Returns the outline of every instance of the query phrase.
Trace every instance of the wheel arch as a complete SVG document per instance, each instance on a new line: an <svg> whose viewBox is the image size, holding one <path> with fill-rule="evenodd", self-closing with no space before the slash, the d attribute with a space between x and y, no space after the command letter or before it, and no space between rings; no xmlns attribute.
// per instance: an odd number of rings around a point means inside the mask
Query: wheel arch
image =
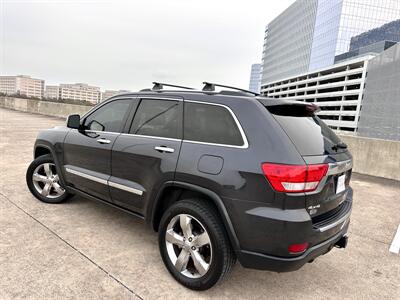
<svg viewBox="0 0 400 300"><path fill-rule="evenodd" d="M66 184L63 171L58 157L54 148L50 145L44 142L36 142L34 147L33 156L34 154L34 159L38 158L40 156L50 154L52 157L54 161L61 183L65 186L66 186Z"/></svg>
<svg viewBox="0 0 400 300"><path fill-rule="evenodd" d="M208 200L216 207L219 214L222 219L223 223L228 234L229 239L235 252L240 250L239 242L229 215L221 198L214 192L206 188L189 183L183 182L170 181L164 184L156 197L151 209L147 215L149 216L148 220L154 231L158 231L158 227L163 213L169 206L189 195L196 195Z"/></svg>
<svg viewBox="0 0 400 300"><path fill-rule="evenodd" d="M36 145L34 151L34 159L39 158L37 157L49 154L53 156L54 156L51 151L50 148L50 147L42 145Z"/></svg>

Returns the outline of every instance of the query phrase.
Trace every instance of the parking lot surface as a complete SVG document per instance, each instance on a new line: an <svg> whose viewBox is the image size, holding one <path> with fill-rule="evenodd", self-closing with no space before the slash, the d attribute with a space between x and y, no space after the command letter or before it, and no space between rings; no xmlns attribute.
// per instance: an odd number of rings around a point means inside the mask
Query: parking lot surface
<svg viewBox="0 0 400 300"><path fill-rule="evenodd" d="M61 119L8 110L0 109L0 299L31 298L41 299L56 298L73 298L94 299L103 298L126 299L185 298L255 299L400 299L400 255L388 252L400 220L400 182L354 174L351 185L354 189L354 204L349 233L349 245L345 250L335 249L293 273L277 273L244 269L237 263L232 273L224 282L205 292L192 292L175 282L164 267L158 251L157 236L143 221L105 205L75 196L64 204L52 205L41 203L30 194L25 182L25 172L32 158L33 145L38 131L64 123Z"/></svg>

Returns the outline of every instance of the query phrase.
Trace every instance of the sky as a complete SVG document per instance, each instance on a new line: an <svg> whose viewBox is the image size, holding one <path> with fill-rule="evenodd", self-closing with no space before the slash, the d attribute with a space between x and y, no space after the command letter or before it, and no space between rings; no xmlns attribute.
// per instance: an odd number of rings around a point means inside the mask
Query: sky
<svg viewBox="0 0 400 300"><path fill-rule="evenodd" d="M291 4L295 0L249 0L243 1L225 0L142 0L122 1L56 0L38 1L0 0L0 75L11 75L24 74L43 79L49 84L84 82L105 89L124 89L133 91L150 87L152 81L158 81L200 87L203 81L209 81L248 88L251 64L261 62L265 26Z"/></svg>

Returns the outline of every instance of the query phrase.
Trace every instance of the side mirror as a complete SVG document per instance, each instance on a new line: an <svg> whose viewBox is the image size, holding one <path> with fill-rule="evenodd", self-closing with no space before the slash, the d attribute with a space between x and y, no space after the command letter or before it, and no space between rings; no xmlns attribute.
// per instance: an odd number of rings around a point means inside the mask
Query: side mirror
<svg viewBox="0 0 400 300"><path fill-rule="evenodd" d="M79 129L80 127L80 116L77 114L73 114L75 115L69 115L67 119L67 127L70 128L75 129Z"/></svg>

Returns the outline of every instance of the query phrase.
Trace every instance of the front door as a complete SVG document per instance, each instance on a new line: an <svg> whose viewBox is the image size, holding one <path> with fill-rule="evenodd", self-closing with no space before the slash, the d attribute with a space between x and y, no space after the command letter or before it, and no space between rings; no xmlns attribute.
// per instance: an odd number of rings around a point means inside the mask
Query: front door
<svg viewBox="0 0 400 300"><path fill-rule="evenodd" d="M142 98L130 128L127 132L120 135L115 141L112 153L112 173L109 182L111 196L114 203L144 215L148 200L154 197L163 182L174 179L175 172L182 140L182 126L183 104L182 99L162 99Z"/></svg>
<svg viewBox="0 0 400 300"><path fill-rule="evenodd" d="M82 120L83 130L78 130L74 129L69 132L64 142L64 171L66 175L67 184L89 194L104 200L110 201L110 195L108 186L108 182L111 172L111 150L115 141L120 134L125 123L128 114L131 107L134 103L134 99L118 99L101 105Z"/></svg>

